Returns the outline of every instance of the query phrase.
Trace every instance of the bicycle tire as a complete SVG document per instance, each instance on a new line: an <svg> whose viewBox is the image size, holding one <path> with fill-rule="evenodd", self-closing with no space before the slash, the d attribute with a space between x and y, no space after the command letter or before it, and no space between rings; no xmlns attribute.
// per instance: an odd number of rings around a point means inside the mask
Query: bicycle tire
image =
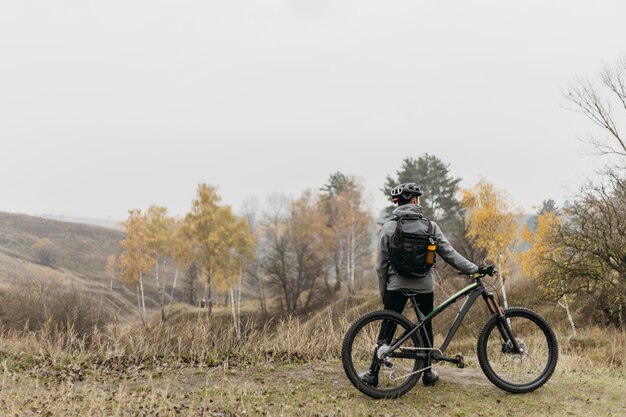
<svg viewBox="0 0 626 417"><path fill-rule="evenodd" d="M550 379L556 367L558 360L558 344L554 332L546 320L537 313L525 308L516 307L503 310L505 317L509 322L518 344L524 348L524 353L514 353L503 339L497 325L500 318L497 314L488 319L481 332L477 344L477 356L481 368L489 380L500 389L513 393L528 393L541 387ZM513 381L514 372L521 378L530 379L526 381ZM536 369L537 377L532 372L534 367ZM523 365L529 369L522 370ZM504 376L508 372L510 377ZM543 358L545 353L545 365Z"/></svg>
<svg viewBox="0 0 626 417"><path fill-rule="evenodd" d="M385 389L380 387L374 387L363 382L358 376L359 370L364 371L362 359L360 370L355 363L355 359L358 354L363 354L363 349L358 352L356 351L355 342L360 333L365 333L364 327L376 322L385 323L393 322L404 331L409 330L415 326L407 318L396 312L388 310L381 310L366 314L352 323L345 335L342 345L342 362L345 373L352 384L361 392L375 399L380 399L397 398L405 394L414 387L421 377L422 372L414 373L404 379L404 382L395 387L389 389ZM421 337L416 333L407 340L407 346L418 348L424 348ZM411 372L414 372L424 367L425 360L421 359L411 359L406 362L414 361ZM374 331L380 324L373 324ZM370 362L373 355L370 353Z"/></svg>

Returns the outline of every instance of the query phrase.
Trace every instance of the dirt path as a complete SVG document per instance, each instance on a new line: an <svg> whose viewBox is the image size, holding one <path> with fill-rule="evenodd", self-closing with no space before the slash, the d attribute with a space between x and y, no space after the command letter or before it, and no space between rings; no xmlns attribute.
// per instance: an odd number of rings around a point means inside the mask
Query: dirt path
<svg viewBox="0 0 626 417"><path fill-rule="evenodd" d="M0 415L35 416L208 416L212 417L257 415L276 416L400 416L416 414L450 416L585 416L595 415L626 416L626 400L622 397L626 389L624 376L595 376L579 374L556 374L546 386L531 394L513 396L492 386L478 368L459 369L448 366L439 366L441 381L436 387L425 387L420 384L399 400L375 401L359 393L347 380L339 362L299 364L266 364L231 367L198 368L186 367L144 371L127 375L90 375L82 382L56 381L25 375L3 373L0 392Z"/></svg>

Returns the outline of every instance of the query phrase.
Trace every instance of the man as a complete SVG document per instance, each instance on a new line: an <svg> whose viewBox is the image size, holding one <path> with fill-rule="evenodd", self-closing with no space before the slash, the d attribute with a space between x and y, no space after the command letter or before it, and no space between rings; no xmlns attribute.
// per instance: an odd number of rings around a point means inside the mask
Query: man
<svg viewBox="0 0 626 417"><path fill-rule="evenodd" d="M422 312L426 315L433 310L434 292L434 272L429 264L417 269L420 273L399 272L400 266L393 266L391 248L392 239L397 230L397 222L401 220L401 228L407 234L427 237L432 234L434 245L430 245L431 250L436 246L436 253L448 263L460 271L469 274L488 270L484 268L479 268L456 251L445 237L436 223L430 221L423 216L420 204L421 189L414 183L405 183L397 186L391 191L392 199L398 206L393 212L393 218L385 223L380 232L378 243L376 267L379 283L380 294L383 300L384 308L402 313L408 298L403 292L418 293L416 299ZM361 380L375 387L378 383L378 368L374 368L360 374ZM431 367L424 371L422 382L427 386L434 385L438 379L438 374ZM432 326L429 322L425 327L429 340L434 344Z"/></svg>

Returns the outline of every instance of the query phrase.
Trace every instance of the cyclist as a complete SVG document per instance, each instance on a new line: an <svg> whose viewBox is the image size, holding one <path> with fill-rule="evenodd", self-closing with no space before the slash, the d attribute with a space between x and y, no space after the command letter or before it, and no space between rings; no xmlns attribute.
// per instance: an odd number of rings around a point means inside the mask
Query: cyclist
<svg viewBox="0 0 626 417"><path fill-rule="evenodd" d="M464 273L486 272L490 268L493 272L493 267L480 268L465 258L456 251L445 237L436 223L430 221L423 216L420 204L421 189L414 183L403 183L394 187L391 193L392 199L398 206L393 212L393 218L385 223L381 229L378 241L376 268L379 284L379 288L385 309L391 310L402 313L408 298L405 293L416 293L416 300L424 314L429 314L433 309L434 295L434 272L431 265L421 266L422 274L416 273L398 272L398 266L393 266L391 248L393 238L397 231L397 224L400 220L403 232L417 236L432 237L430 249L436 248L436 253L455 268ZM373 365L368 371L362 373L358 376L366 383L373 386L378 386L378 365ZM423 384L429 386L434 385L439 378L437 372L431 369L429 362L422 378ZM433 343L432 326L429 322L425 327L429 340ZM414 249L413 255L416 251L427 249L421 246ZM385 338L382 334L389 331L382 328L380 338ZM418 254L416 258L425 259Z"/></svg>

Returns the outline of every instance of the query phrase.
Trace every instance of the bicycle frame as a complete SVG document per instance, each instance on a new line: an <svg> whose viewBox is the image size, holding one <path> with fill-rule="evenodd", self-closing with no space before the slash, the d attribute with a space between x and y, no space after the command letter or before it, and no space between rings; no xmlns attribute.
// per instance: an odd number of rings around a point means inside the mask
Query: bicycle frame
<svg viewBox="0 0 626 417"><path fill-rule="evenodd" d="M424 315L419 309L413 297L410 296L418 321L413 328L406 332L394 343L390 345L387 351L390 357L408 358L437 359L442 356L452 340L465 316L476 300L481 294L485 301L491 314L497 314L500 318L498 327L505 343L511 342L515 352L519 352L520 348L504 316L503 310L499 306L493 294L487 291L484 286L482 281L482 277L477 277L474 282L456 293L444 301L436 307L428 315ZM425 324L431 321L438 315L451 305L464 297L468 297L460 308L444 341L439 349L433 348L433 342L429 340L427 334L423 329ZM421 353L396 351L408 338L412 337L415 333L421 330L424 341L426 341L428 353ZM433 356L430 352L434 350L440 354Z"/></svg>

